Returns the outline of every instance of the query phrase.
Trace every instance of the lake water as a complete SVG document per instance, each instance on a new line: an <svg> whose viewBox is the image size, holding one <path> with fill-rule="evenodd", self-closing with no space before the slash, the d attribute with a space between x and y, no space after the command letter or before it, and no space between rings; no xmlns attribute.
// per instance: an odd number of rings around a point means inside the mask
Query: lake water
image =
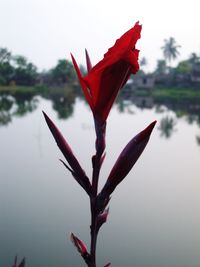
<svg viewBox="0 0 200 267"><path fill-rule="evenodd" d="M110 202L110 212L108 221L100 230L97 251L98 266L111 262L113 267L200 267L200 105L195 104L187 105L163 103L156 103L150 98L138 98L133 100L121 100L112 110L108 121L107 132L107 156L102 169L100 181L100 187L104 184L111 168L122 149L131 138L154 120L158 121L146 149L131 172L115 191ZM46 125L42 113L42 109L51 117L66 137L74 152L89 176L91 175L91 157L94 152L94 142L95 138L91 113L84 101L78 98L55 97L54 99L43 98L39 96L25 97L9 96L5 95L0 97L0 251L0 267L10 267L16 254L19 258L26 257L28 267L78 267L86 266L69 240L70 231L89 244L89 226L90 222L89 203L88 199L84 192L58 160L63 157L56 145Z"/></svg>

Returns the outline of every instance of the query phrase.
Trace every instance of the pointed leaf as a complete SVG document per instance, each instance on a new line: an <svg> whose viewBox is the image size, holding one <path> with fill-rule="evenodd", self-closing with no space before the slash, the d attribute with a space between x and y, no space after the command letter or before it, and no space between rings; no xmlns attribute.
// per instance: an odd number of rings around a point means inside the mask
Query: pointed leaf
<svg viewBox="0 0 200 267"><path fill-rule="evenodd" d="M87 49L85 49L86 59L87 68L88 72L89 73L92 68L91 60L90 59Z"/></svg>
<svg viewBox="0 0 200 267"><path fill-rule="evenodd" d="M102 190L100 194L99 199L103 199L111 194L119 183L123 180L135 164L142 153L146 146L150 137L152 131L156 123L156 121L154 121L146 128L137 135L128 143L119 156L114 166L111 171L106 183Z"/></svg>
<svg viewBox="0 0 200 267"><path fill-rule="evenodd" d="M97 220L97 230L98 232L100 228L107 220L107 219L109 212L109 208L106 209L98 215Z"/></svg>
<svg viewBox="0 0 200 267"><path fill-rule="evenodd" d="M108 267L111 266L111 263L109 263L104 266L104 267Z"/></svg>
<svg viewBox="0 0 200 267"><path fill-rule="evenodd" d="M87 248L83 241L79 239L72 233L71 232L70 238L72 242L77 249L78 251L81 255L87 264L90 263L90 254L88 253Z"/></svg>
<svg viewBox="0 0 200 267"><path fill-rule="evenodd" d="M90 191L90 182L84 171L81 167L78 161L74 155L70 147L63 136L59 130L55 125L51 119L43 112L46 122L57 144L59 148L63 154L65 158L69 164L73 171L73 175L77 178L76 179L79 183L86 191L88 194ZM70 170L69 166L68 169Z"/></svg>
<svg viewBox="0 0 200 267"><path fill-rule="evenodd" d="M76 237L72 232L70 238L75 247L77 248L78 252L82 255L86 253L87 253L87 248L83 241L82 241Z"/></svg>

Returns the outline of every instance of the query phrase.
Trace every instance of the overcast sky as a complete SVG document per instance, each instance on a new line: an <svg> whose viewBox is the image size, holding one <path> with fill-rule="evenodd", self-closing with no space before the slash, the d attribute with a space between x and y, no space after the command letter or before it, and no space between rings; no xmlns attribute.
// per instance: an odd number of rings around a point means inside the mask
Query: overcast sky
<svg viewBox="0 0 200 267"><path fill-rule="evenodd" d="M164 1L160 0L93 0L0 0L0 47L6 47L14 54L20 54L25 56L42 70L51 68L55 65L58 59L65 58L70 59L70 52L72 52L79 63L85 64L84 59L84 49L88 48L93 64L97 63L102 57L109 47L113 45L116 39L135 24L138 19L143 26L142 35L137 47L140 49L140 57L147 57L148 65L150 70L154 68L156 64L156 60L162 58L162 52L160 48L163 44L163 40L172 36L182 46L180 59L185 59L193 52L200 54L200 0L183 1L173 0Z"/></svg>

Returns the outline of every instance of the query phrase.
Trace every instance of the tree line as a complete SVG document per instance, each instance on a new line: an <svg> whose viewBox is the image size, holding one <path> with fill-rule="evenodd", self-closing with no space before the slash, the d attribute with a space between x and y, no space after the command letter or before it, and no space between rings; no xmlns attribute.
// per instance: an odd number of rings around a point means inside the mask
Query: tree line
<svg viewBox="0 0 200 267"><path fill-rule="evenodd" d="M21 85L32 86L39 84L50 86L60 85L67 84L73 84L77 82L77 78L72 64L70 61L64 59L60 59L54 67L47 71L39 72L36 66L25 57L20 55L12 55L10 51L6 48L0 48L0 85ZM137 75L145 75L149 74L155 77L158 82L171 84L178 83L183 84L181 83L187 84L191 82L191 76L194 75L199 76L196 78L200 79L200 56L195 53L191 54L188 59L179 62L176 67L172 67L171 63L180 56L180 52L181 46L176 42L175 38L171 37L169 39L165 39L162 47L161 47L163 54L163 58L157 60L157 64L155 70L151 73L145 73L144 68L149 63L145 57L141 58L140 63L141 69ZM82 66L80 66L82 72L85 73L85 68Z"/></svg>
<svg viewBox="0 0 200 267"><path fill-rule="evenodd" d="M0 48L0 85L18 85L33 86L37 84L55 85L59 85L69 83L73 83L76 81L76 77L72 63L64 59L58 60L56 66L47 71L39 72L36 66L25 57L20 55L12 55L10 51L6 48Z"/></svg>
<svg viewBox="0 0 200 267"><path fill-rule="evenodd" d="M164 39L164 45L160 47L163 53L163 58L157 60L156 69L151 73L147 73L150 75L154 77L157 83L158 84L177 85L185 86L189 85L193 82L200 82L200 57L196 52L191 53L187 59L179 61L175 67L172 67L172 62L178 58L180 54L181 45L177 44L175 38L171 37L168 39ZM148 63L147 59L144 56L140 61L141 70L139 75L145 75L147 74L143 71L143 67L147 65Z"/></svg>

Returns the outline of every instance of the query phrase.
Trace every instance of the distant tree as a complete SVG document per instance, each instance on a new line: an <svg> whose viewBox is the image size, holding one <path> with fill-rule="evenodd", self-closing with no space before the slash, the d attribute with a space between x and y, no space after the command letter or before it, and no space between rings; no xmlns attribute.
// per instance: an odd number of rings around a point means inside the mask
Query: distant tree
<svg viewBox="0 0 200 267"><path fill-rule="evenodd" d="M200 58L197 54L193 52L190 56L188 60L188 61L192 66L199 65L200 65Z"/></svg>
<svg viewBox="0 0 200 267"><path fill-rule="evenodd" d="M11 80L13 75L14 69L10 62L12 57L10 52L5 48L0 48L0 83L1 85L5 85L9 84L10 80Z"/></svg>
<svg viewBox="0 0 200 267"><path fill-rule="evenodd" d="M176 44L176 40L172 37L168 38L170 39L164 39L164 44L161 48L163 51L164 58L169 62L169 65L173 59L174 60L180 55L179 50L179 49L181 46Z"/></svg>
<svg viewBox="0 0 200 267"><path fill-rule="evenodd" d="M36 83L37 75L37 70L36 66L32 63L28 62L26 58L23 56L15 56L14 59L15 71L13 79L18 85L33 85Z"/></svg>
<svg viewBox="0 0 200 267"><path fill-rule="evenodd" d="M76 77L72 63L66 60L62 59L60 60L59 60L57 64L51 71L51 72L53 83L60 84L71 83L75 81L76 79Z"/></svg>
<svg viewBox="0 0 200 267"><path fill-rule="evenodd" d="M0 64L1 64L5 63L10 62L11 56L11 52L8 51L7 48L0 48Z"/></svg>
<svg viewBox="0 0 200 267"><path fill-rule="evenodd" d="M165 60L159 60L158 59L157 64L155 72L157 75L163 75L167 73L167 68L168 70L167 65Z"/></svg>
<svg viewBox="0 0 200 267"><path fill-rule="evenodd" d="M176 73L182 74L187 75L185 74L190 74L192 69L192 65L191 64L188 60L184 60L184 61L179 62L178 66L176 68Z"/></svg>

